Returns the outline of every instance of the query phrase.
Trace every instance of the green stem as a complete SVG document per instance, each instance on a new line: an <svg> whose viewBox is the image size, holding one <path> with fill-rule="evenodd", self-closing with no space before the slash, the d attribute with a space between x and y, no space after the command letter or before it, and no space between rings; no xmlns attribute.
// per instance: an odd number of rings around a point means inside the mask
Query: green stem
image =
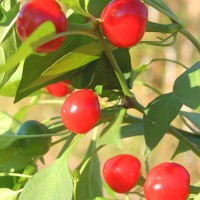
<svg viewBox="0 0 200 200"><path fill-rule="evenodd" d="M78 143L80 139L82 139L84 136L84 134L77 135L73 133L69 136L69 140L67 140L60 152L58 156L58 158L62 158L61 157L65 159L67 156L68 158L68 156L70 152L74 146L74 145ZM75 140L74 138L75 136Z"/></svg>
<svg viewBox="0 0 200 200"><path fill-rule="evenodd" d="M0 177L5 176L13 176L17 177L30 178L32 177L32 175L28 175L16 173L0 173Z"/></svg>
<svg viewBox="0 0 200 200"><path fill-rule="evenodd" d="M138 110L139 112L143 113L143 106L140 104L139 103L135 97L131 92L127 84L124 76L112 52L109 48L105 40L104 39L103 35L101 33L99 29L97 32L99 42L104 50L105 53L112 66L115 73L118 79L125 97L124 102L124 106L127 108L134 108Z"/></svg>
<svg viewBox="0 0 200 200"><path fill-rule="evenodd" d="M71 143L75 136L75 134L70 134L67 141L66 141L58 155L57 158L60 158L68 147L69 147Z"/></svg>
<svg viewBox="0 0 200 200"><path fill-rule="evenodd" d="M155 58L157 59L153 59L149 62L148 66L149 65L154 62L161 61L166 61L175 63L181 66L186 69L188 69L188 67L181 63L175 60L168 59L162 58Z"/></svg>
<svg viewBox="0 0 200 200"><path fill-rule="evenodd" d="M143 0L144 2L145 3L149 5L162 13L167 16L172 20L179 24L183 27L185 26L184 22L175 15L163 2L160 5L159 2L152 0Z"/></svg>
<svg viewBox="0 0 200 200"><path fill-rule="evenodd" d="M196 47L199 52L200 52L200 44L196 38L189 32L185 29L181 29L180 32L181 33L189 40L190 40L195 47Z"/></svg>
<svg viewBox="0 0 200 200"><path fill-rule="evenodd" d="M172 33L170 34L178 32L181 28L182 30L182 26L179 25L174 23L170 24L161 24L149 21L148 22L146 28L146 32L152 32L167 33Z"/></svg>
<svg viewBox="0 0 200 200"><path fill-rule="evenodd" d="M111 64L119 81L123 91L124 95L128 97L132 97L132 95L127 84L123 74L121 71L119 66L113 54L112 55L112 51L109 48L100 31L99 29L98 34L98 36L99 42L103 48L105 53Z"/></svg>
<svg viewBox="0 0 200 200"><path fill-rule="evenodd" d="M32 165L28 165L25 169L23 173L24 175L24 177L21 177L20 177L15 185L14 184L13 190L16 191L22 188L26 183L30 177L25 177L26 175L31 175L35 174L35 173L37 170L37 166L34 164L30 164Z"/></svg>
<svg viewBox="0 0 200 200"><path fill-rule="evenodd" d="M51 147L63 141L67 140L69 136L65 136L67 137L64 137L56 141L51 143Z"/></svg>
<svg viewBox="0 0 200 200"><path fill-rule="evenodd" d="M200 187L190 185L190 194L200 194Z"/></svg>

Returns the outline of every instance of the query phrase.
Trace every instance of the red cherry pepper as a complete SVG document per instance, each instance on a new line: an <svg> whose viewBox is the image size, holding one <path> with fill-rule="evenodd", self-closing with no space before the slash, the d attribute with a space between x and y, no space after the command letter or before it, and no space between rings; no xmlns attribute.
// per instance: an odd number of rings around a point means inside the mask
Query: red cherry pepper
<svg viewBox="0 0 200 200"><path fill-rule="evenodd" d="M50 21L55 25L56 33L64 32L66 30L67 26L67 20L64 13L63 13L59 4L54 0L31 0L23 6L19 13L16 23L16 27L18 35L21 40L21 41L25 41L36 28L44 22L46 21ZM42 53L46 53L51 52L59 48L62 44L64 40L64 37L60 37L40 46L36 49L37 52Z"/></svg>
<svg viewBox="0 0 200 200"><path fill-rule="evenodd" d="M135 185L138 180L140 176L141 165L139 160L135 157L131 155L127 154L121 154L111 158L106 161L103 167L103 175L106 182L115 192L120 193L125 193L129 191Z"/></svg>
<svg viewBox="0 0 200 200"><path fill-rule="evenodd" d="M146 28L147 18L148 12L146 6L139 0L112 0L104 9L101 15L102 24L101 22L101 24L103 32L106 37L110 43L111 43L115 46L121 48L127 48L136 44L141 40L145 32Z"/></svg>
<svg viewBox="0 0 200 200"><path fill-rule="evenodd" d="M94 127L98 120L100 116L100 107L98 99L96 95L92 90L87 89L84 89L74 92L68 96L63 105L61 110L61 114L62 120L66 128L72 132L82 134L86 133L89 131Z"/></svg>
<svg viewBox="0 0 200 200"><path fill-rule="evenodd" d="M190 176L188 172L184 167L179 164L171 162L164 162L152 168L147 175L146 180L144 186L144 192L146 199L147 200L178 200L187 200L187 199L189 192Z"/></svg>

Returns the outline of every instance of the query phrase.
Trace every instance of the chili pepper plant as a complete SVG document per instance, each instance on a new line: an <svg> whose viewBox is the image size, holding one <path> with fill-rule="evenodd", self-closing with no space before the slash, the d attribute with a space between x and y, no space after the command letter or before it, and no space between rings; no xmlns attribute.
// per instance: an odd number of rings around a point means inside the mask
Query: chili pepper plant
<svg viewBox="0 0 200 200"><path fill-rule="evenodd" d="M187 52L192 49L193 55L199 55L200 50L199 35L190 32L189 25L182 18L182 13L175 13L177 9L162 0L32 0L27 1L13 0L0 0L0 93L1 97L0 128L0 200L99 200L136 199L159 200L171 199L175 200L198 199L200 195L199 176L194 180L191 174L195 167L191 165L190 168L175 158L179 155L187 155L188 151L199 159L200 155L200 66L199 56L195 56L187 63L182 60L167 58L161 53L162 49L168 50L173 54L173 49L181 37L190 45L176 50L182 52ZM174 67L181 70L174 79L171 87L167 92L147 83L152 68L155 63L161 69L164 63L174 63ZM167 149L164 153L169 158L152 165L149 161L155 151L159 145ZM10 103L5 104L5 97L13 100L13 105L20 109L12 114L5 112ZM52 114L41 121L42 112L48 113L56 103L57 107L56 115ZM31 109L42 102L45 110L37 109L37 118L33 114ZM162 142L167 134L178 144L172 147L168 142ZM46 160L56 146L58 151L49 165ZM71 156L74 151L79 155L76 166L72 168L70 164L74 160ZM146 59L140 60L138 65L136 53L146 55ZM144 139L144 145L134 143L136 137ZM155 57L149 56L145 48L149 48ZM29 103L20 107L16 106L25 100ZM139 146L142 157L134 152ZM163 20L158 21L155 16L159 14ZM145 89L149 91L145 96L141 91ZM110 153L112 148L119 149ZM150 93L154 93L153 97L148 97ZM185 13L188 20L191 16ZM127 148L133 143L131 150ZM78 146L85 147L78 150ZM158 76L163 77L162 72Z"/></svg>

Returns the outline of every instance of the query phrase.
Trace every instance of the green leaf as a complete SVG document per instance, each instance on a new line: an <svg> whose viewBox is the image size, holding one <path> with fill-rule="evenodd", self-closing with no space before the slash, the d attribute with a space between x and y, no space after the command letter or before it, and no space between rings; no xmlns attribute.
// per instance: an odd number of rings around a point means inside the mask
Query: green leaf
<svg viewBox="0 0 200 200"><path fill-rule="evenodd" d="M121 138L126 138L136 136L144 135L144 128L142 120L140 121L142 122L137 122L126 125L123 125L121 128Z"/></svg>
<svg viewBox="0 0 200 200"><path fill-rule="evenodd" d="M49 84L54 83L58 81L69 79L77 73L74 69L78 70L77 69L81 67L86 63L90 62L98 58L98 55L93 54L103 51L99 47L97 43L91 43L91 40L86 39L85 37L79 36L72 36L68 37L62 47L55 52L48 54L44 56L40 55L33 55L29 57L25 60L23 73L22 75L22 79L19 86L15 100L16 102L27 96L32 93L41 88ZM30 75L31 72L31 77Z"/></svg>
<svg viewBox="0 0 200 200"><path fill-rule="evenodd" d="M174 84L174 88L173 89L176 96L178 97L181 102L187 106L200 112L200 62L197 62L197 63L187 70L181 75L177 78Z"/></svg>
<svg viewBox="0 0 200 200"><path fill-rule="evenodd" d="M16 172L23 169L32 162L32 159L28 157L26 157L22 155L17 152L15 152L11 158L5 163L1 166L0 167L0 171L3 172L14 172L12 171Z"/></svg>
<svg viewBox="0 0 200 200"><path fill-rule="evenodd" d="M50 79L58 77L66 73L81 67L99 58L99 56L98 56L102 51L103 50L99 47L98 43L91 43L93 44L89 44L82 46L67 54L57 61L49 68L37 79L30 85L22 90L22 92L25 90L29 89L38 85L38 84L42 84L46 82L52 80Z"/></svg>
<svg viewBox="0 0 200 200"><path fill-rule="evenodd" d="M98 196L102 196L102 182L100 172L100 165L98 156L95 154L81 173L80 177L77 183L76 194L76 199L78 200L89 199L93 199ZM96 142L92 140L89 147L84 160L85 161L91 156L94 151L96 147ZM83 161L82 164L78 167L80 168L84 163Z"/></svg>
<svg viewBox="0 0 200 200"><path fill-rule="evenodd" d="M19 193L19 191L12 191L11 189L5 188L0 188L0 199L3 200L15 200L16 197Z"/></svg>
<svg viewBox="0 0 200 200"><path fill-rule="evenodd" d="M16 80L11 82L10 82L7 84L1 89L0 90L0 95L3 96L11 97L15 97L16 93L17 90L20 82L20 80Z"/></svg>
<svg viewBox="0 0 200 200"><path fill-rule="evenodd" d="M8 132L6 132L2 134L0 134L0 149L4 149L9 146L17 140L17 137L15 137L14 133L10 132L6 131ZM14 137L9 137L12 136Z"/></svg>
<svg viewBox="0 0 200 200"><path fill-rule="evenodd" d="M154 149L160 141L162 139L174 118L177 116L182 106L180 102L173 93L169 93L167 94L161 95L148 104L144 112L144 116L143 118L144 122L145 140L147 145L150 150Z"/></svg>
<svg viewBox="0 0 200 200"><path fill-rule="evenodd" d="M170 127L170 132L175 132L176 130L176 135L174 135L179 137L177 137L184 145L185 146L180 146L181 144L177 147L179 148L181 149L177 149L178 153L182 153L186 151L188 150L186 149L193 151L196 155L200 157L200 135L195 134L179 129L175 130L174 128Z"/></svg>
<svg viewBox="0 0 200 200"><path fill-rule="evenodd" d="M120 84L112 67L106 55L103 53L101 57L98 61L97 63L95 72L93 77L89 85L90 88L94 88L98 85L102 85L104 90L120 89L121 91L121 87ZM126 49L118 49L114 51L113 52L113 53L120 68L122 72L123 73L128 85L130 85L131 69L131 63L129 51Z"/></svg>
<svg viewBox="0 0 200 200"><path fill-rule="evenodd" d="M200 113L196 113L190 112L181 111L181 114L194 124L196 127L200 129Z"/></svg>
<svg viewBox="0 0 200 200"><path fill-rule="evenodd" d="M71 177L70 172L68 166L68 159L67 161L68 154L63 154L63 156L58 159L51 165L35 174L32 179L29 180L25 186L19 198L19 200L28 200L26 199L33 200L39 199L44 200L51 200L60 199L71 200L72 198L73 186Z"/></svg>
<svg viewBox="0 0 200 200"><path fill-rule="evenodd" d="M32 53L33 53L35 48L41 43L42 39L46 38L46 39L55 35L55 28L52 22L47 21L40 25L21 46L14 54L14 55L10 57L7 61L5 65L2 66L1 64L0 69L0 73L7 72L15 68L18 64Z"/></svg>
<svg viewBox="0 0 200 200"><path fill-rule="evenodd" d="M176 149L171 158L172 161L177 155L185 152L189 150L189 148L182 142L180 140Z"/></svg>
<svg viewBox="0 0 200 200"><path fill-rule="evenodd" d="M59 0L68 7L72 9L76 12L85 16L87 17L91 16L81 7L79 0Z"/></svg>
<svg viewBox="0 0 200 200"><path fill-rule="evenodd" d="M87 11L97 18L99 18L104 8L109 2L109 0L100 0L102 1L96 0L81 0L83 3L86 11Z"/></svg>
<svg viewBox="0 0 200 200"><path fill-rule="evenodd" d="M100 119L98 121L97 125L104 123L110 122L114 120L116 118L116 114L119 113L122 108L122 106L110 106L112 107L108 107L101 110Z"/></svg>
<svg viewBox="0 0 200 200"><path fill-rule="evenodd" d="M119 146L117 147L121 147L121 134L120 136L121 125L124 117L126 113L126 109L122 108L117 114L116 112L116 116L113 121L106 126L102 132L100 137L99 142L100 145L109 144L113 144Z"/></svg>
<svg viewBox="0 0 200 200"><path fill-rule="evenodd" d="M0 9L4 16L3 17L0 21L0 45L2 42L6 37L8 33L12 28L15 22L16 18L17 15L19 10L19 5L21 4L11 1L6 1L6 3L1 3L0 8L2 9ZM12 5L12 3L14 4L16 5Z"/></svg>
<svg viewBox="0 0 200 200"><path fill-rule="evenodd" d="M21 62L21 64L22 66L19 66L18 69L15 69L10 71L6 73L5 73L3 81L1 84L2 85L4 85L3 88L0 89L0 95L5 96L11 97L15 97L20 81L22 73L22 70L23 62Z"/></svg>
<svg viewBox="0 0 200 200"><path fill-rule="evenodd" d="M150 64L145 64L138 66L133 69L132 74L132 78L131 76L132 82L133 82L140 74L146 70L149 65Z"/></svg>

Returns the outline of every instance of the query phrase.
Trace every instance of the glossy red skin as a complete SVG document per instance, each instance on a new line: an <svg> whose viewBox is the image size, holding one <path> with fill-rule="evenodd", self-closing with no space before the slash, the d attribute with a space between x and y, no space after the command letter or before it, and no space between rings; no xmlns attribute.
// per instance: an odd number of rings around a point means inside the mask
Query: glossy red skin
<svg viewBox="0 0 200 200"><path fill-rule="evenodd" d="M147 200L187 200L187 199L189 192L190 176L187 170L182 166L176 163L170 162L166 162L158 165L151 169L148 174L144 185L144 192L146 199Z"/></svg>
<svg viewBox="0 0 200 200"><path fill-rule="evenodd" d="M61 82L56 82L58 83L48 85L47 87L46 85L46 90L52 95L57 97L61 97L65 96L70 93L70 88L68 87L69 83Z"/></svg>
<svg viewBox="0 0 200 200"><path fill-rule="evenodd" d="M16 23L16 27L18 35L21 40L21 41L25 41L28 36L40 25L44 22L49 20L52 21L55 26L56 30L56 33L64 32L66 30L67 26L67 20L64 14L61 9L60 5L54 0L31 0L23 6L19 13ZM60 37L45 44L40 46L36 49L36 52L41 53L46 53L51 52L59 48L62 44L64 40L64 37Z"/></svg>
<svg viewBox="0 0 200 200"><path fill-rule="evenodd" d="M111 158L106 161L103 167L103 176L106 182L110 187L113 190L118 193L125 193L129 191L135 185L138 180L140 176L141 165L139 160L135 157L131 155L127 154L121 154Z"/></svg>
<svg viewBox="0 0 200 200"><path fill-rule="evenodd" d="M94 127L98 120L100 116L100 107L98 99L96 95L92 90L87 89L84 89L74 92L68 96L63 105L61 111L61 116L65 127L72 132L76 133L81 134L87 133L89 131Z"/></svg>
<svg viewBox="0 0 200 200"><path fill-rule="evenodd" d="M117 47L122 48L127 48L132 46L138 43L142 38L145 32L146 28L147 18L148 12L146 6L139 0L112 0L104 9L101 15L102 24L101 22L101 24L103 32L106 37L110 43Z"/></svg>

